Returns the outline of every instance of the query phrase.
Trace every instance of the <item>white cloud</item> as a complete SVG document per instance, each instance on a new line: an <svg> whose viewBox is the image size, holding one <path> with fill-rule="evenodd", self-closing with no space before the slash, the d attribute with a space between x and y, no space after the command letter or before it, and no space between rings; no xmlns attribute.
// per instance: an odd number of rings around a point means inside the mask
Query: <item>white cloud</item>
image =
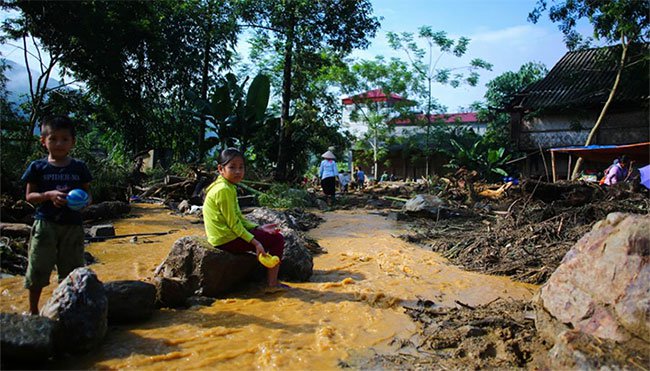
<svg viewBox="0 0 650 371"><path fill-rule="evenodd" d="M498 30L491 30L481 31L470 36L471 41L475 43L497 43L518 44L531 43L531 41L548 37L549 33L547 29L532 25L520 25Z"/></svg>

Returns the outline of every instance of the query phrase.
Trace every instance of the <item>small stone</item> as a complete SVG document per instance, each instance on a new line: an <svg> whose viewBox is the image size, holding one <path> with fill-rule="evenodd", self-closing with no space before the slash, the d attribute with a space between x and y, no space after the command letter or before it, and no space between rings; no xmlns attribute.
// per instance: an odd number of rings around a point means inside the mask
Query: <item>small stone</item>
<svg viewBox="0 0 650 371"><path fill-rule="evenodd" d="M105 224L101 225L95 225L91 227L89 233L91 237L114 237L115 235L115 230L113 225L111 224Z"/></svg>

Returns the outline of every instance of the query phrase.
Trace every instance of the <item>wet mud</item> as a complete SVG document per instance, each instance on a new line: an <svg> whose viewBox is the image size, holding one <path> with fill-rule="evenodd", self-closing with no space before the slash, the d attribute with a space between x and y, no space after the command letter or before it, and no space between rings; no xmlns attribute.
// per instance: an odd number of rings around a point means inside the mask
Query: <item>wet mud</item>
<svg viewBox="0 0 650 371"><path fill-rule="evenodd" d="M414 339L427 336L413 310L426 309L428 301L434 302L436 308L476 308L483 305L505 301L527 302L538 288L534 285L517 283L505 277L495 277L467 271L450 265L439 255L396 237L407 232L404 224L364 210L327 212L319 215L326 221L307 233L322 247L324 252L314 256L314 274L309 282L288 284L293 288L279 292L268 292L256 284L218 298L208 306L197 305L185 310L159 309L149 321L125 326L111 326L102 346L92 353L59 358L44 367L58 369L119 369L126 368L161 369L179 368L258 369L335 369L348 365L363 367L357 360L371 360L378 356L390 358L410 347L412 355L418 352ZM140 205L133 210L133 217L115 221L116 234L168 232L162 235L134 239L128 237L92 243L87 248L99 261L91 267L102 281L129 279L147 280L151 278L156 267L164 258L175 240L185 235L203 235L203 226L193 217L181 216L157 205ZM1 311L21 313L27 306L26 292L22 287L22 277L0 279ZM43 302L51 295L54 284L44 289ZM472 367L472 358L466 358L466 367ZM517 319L518 323L527 324L526 319Z"/></svg>

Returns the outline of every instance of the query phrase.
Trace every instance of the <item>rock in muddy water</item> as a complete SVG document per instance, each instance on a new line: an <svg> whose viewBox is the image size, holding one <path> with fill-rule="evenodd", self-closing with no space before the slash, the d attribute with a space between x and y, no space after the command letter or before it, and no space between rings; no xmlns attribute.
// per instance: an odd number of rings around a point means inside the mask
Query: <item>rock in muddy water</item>
<svg viewBox="0 0 650 371"><path fill-rule="evenodd" d="M613 341L619 344L636 344L639 340L650 350L650 228L650 216L618 213L611 213L603 220L595 224L591 231L581 238L565 256L562 262L535 298L537 313L536 325L540 334L551 343L556 345L555 354L572 354L571 350L556 349L564 344L570 344L565 335L559 339L558 335L570 330L580 332L596 338Z"/></svg>
<svg viewBox="0 0 650 371"><path fill-rule="evenodd" d="M97 238L103 238L114 237L115 235L115 230L113 225L111 224L104 224L100 225L95 225L91 227L90 228L88 234L89 232L90 237Z"/></svg>
<svg viewBox="0 0 650 371"><path fill-rule="evenodd" d="M234 254L215 248L208 243L205 237L189 236L178 239L172 247L168 255L163 262L156 270L156 277L171 278L182 282L183 290L188 296L193 295L215 297L228 292L241 283L253 280L257 276L256 271L260 266L253 254Z"/></svg>
<svg viewBox="0 0 650 371"><path fill-rule="evenodd" d="M82 216L84 220L90 220L113 219L117 218L121 216L130 212L131 207L128 203L119 201L107 201L97 204L91 204L86 208L82 210Z"/></svg>
<svg viewBox="0 0 650 371"><path fill-rule="evenodd" d="M156 307L160 308L164 307L169 308L178 308L186 305L186 300L191 293L189 288L186 288L186 281L181 279L165 277L155 277L152 282L156 288L156 299L155 303Z"/></svg>
<svg viewBox="0 0 650 371"><path fill-rule="evenodd" d="M213 298L202 296L191 296L186 300L186 304L188 307L199 306L210 306L214 303L215 299Z"/></svg>
<svg viewBox="0 0 650 371"><path fill-rule="evenodd" d="M190 211L191 205L189 201L187 200L182 200L178 205L178 211L182 213L185 213Z"/></svg>
<svg viewBox="0 0 650 371"><path fill-rule="evenodd" d="M41 315L57 321L59 330L55 335L56 347L64 351L75 352L82 352L90 350L100 344L106 334L107 326L108 301L103 285L92 270L84 267L76 269L65 278L54 291L51 297L41 310Z"/></svg>
<svg viewBox="0 0 650 371"><path fill-rule="evenodd" d="M156 287L152 284L134 280L123 280L105 283L104 287L108 301L108 319L111 324L124 323L143 320L150 318L155 308L156 294Z"/></svg>
<svg viewBox="0 0 650 371"><path fill-rule="evenodd" d="M280 211L264 208L258 208L246 215L247 218L260 225L271 223L277 224L285 240L285 245L279 274L280 278L292 281L308 281L313 273L313 257L307 247L309 243L301 234L295 230L299 228L296 221L290 216Z"/></svg>
<svg viewBox="0 0 650 371"><path fill-rule="evenodd" d="M24 315L12 313L0 313L0 337L1 341L0 345L2 361L3 365L7 363L12 365L25 367L25 363L30 364L34 362L44 361L54 354L54 335L56 327L56 322L48 318L41 316Z"/></svg>

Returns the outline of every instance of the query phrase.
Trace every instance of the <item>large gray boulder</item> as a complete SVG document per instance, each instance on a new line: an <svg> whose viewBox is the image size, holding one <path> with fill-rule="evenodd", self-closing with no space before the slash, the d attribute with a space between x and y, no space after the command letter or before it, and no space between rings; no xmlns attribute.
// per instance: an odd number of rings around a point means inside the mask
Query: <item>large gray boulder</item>
<svg viewBox="0 0 650 371"><path fill-rule="evenodd" d="M104 287L108 301L108 319L110 324L125 323L147 319L151 317L155 308L156 294L156 287L152 284L134 280L124 280L105 283Z"/></svg>
<svg viewBox="0 0 650 371"><path fill-rule="evenodd" d="M463 211L451 208L440 198L436 196L427 194L418 194L406 202L402 208L402 211L408 215L430 218L449 218L459 216L463 214Z"/></svg>
<svg viewBox="0 0 650 371"><path fill-rule="evenodd" d="M231 290L235 286L244 282L253 280L256 276L255 271L262 268L253 254L232 254L211 246L204 237L194 236L179 238L172 247L168 255L163 262L156 270L155 277L173 279L181 283L187 296L196 295L201 296L216 297Z"/></svg>
<svg viewBox="0 0 650 371"><path fill-rule="evenodd" d="M611 213L603 220L595 224L591 231L578 241L565 256L562 262L534 299L537 309L536 325L540 334L557 347L550 354L579 354L573 349L556 349L560 347L576 347L568 339L581 338L575 335L567 335L569 331L583 333L589 336L622 344L645 344L646 350L650 348L650 216L618 213ZM566 363L558 366L572 366Z"/></svg>
<svg viewBox="0 0 650 371"><path fill-rule="evenodd" d="M285 245L279 274L280 278L291 281L308 281L313 273L313 257L307 246L314 243L297 231L300 228L298 222L289 214L280 211L264 208L257 208L245 216L246 218L260 225L272 223L277 224L285 240Z"/></svg>
<svg viewBox="0 0 650 371"><path fill-rule="evenodd" d="M441 207L445 205L445 202L437 196L426 194L419 194L414 197L410 199L404 204L403 209L404 212L417 213L424 212L436 214Z"/></svg>
<svg viewBox="0 0 650 371"><path fill-rule="evenodd" d="M82 267L74 270L64 279L54 291L51 297L41 310L41 315L49 318L58 322L59 331L56 335L55 342L58 348L65 351L74 352L83 352L93 349L102 342L107 330L107 324L108 302L103 285L92 270Z"/></svg>
<svg viewBox="0 0 650 371"><path fill-rule="evenodd" d="M12 313L0 313L0 344L2 363L15 362L24 366L26 362L36 362L45 360L54 354L54 335L56 327L56 322L48 318L40 316L23 315Z"/></svg>

